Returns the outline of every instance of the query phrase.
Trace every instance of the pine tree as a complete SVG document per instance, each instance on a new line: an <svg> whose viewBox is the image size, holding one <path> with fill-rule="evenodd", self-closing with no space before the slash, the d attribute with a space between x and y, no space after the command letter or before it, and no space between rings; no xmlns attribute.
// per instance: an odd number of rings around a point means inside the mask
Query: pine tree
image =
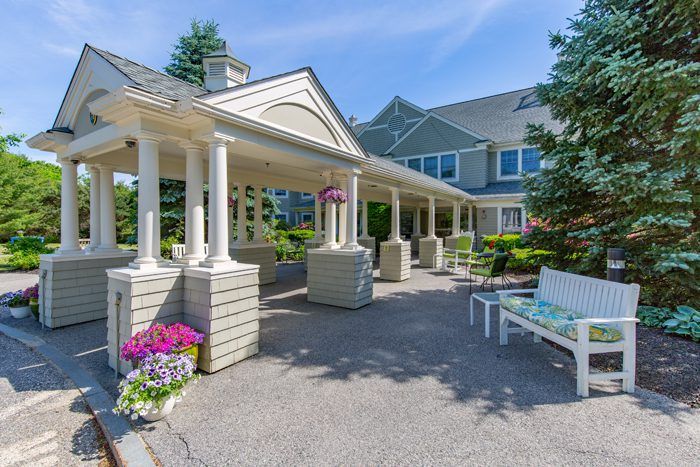
<svg viewBox="0 0 700 467"><path fill-rule="evenodd" d="M539 146L549 162L539 178L526 177L526 206L529 213L544 221L527 238L534 247L555 251L556 266L585 274L603 276L606 268L605 256L607 247L621 247L627 250L628 280L642 284L642 302L654 305L698 304L700 299L700 84L700 4L695 0L588 0L576 18L570 21L569 34L550 34L550 46L558 52L560 59L551 69L551 82L538 85L539 100L550 108L553 116L567 125L562 135L556 135L540 126L529 126L528 143Z"/></svg>
<svg viewBox="0 0 700 467"><path fill-rule="evenodd" d="M201 87L204 83L204 71L202 67L202 57L218 49L222 45L223 41L218 32L219 25L212 20L201 21L194 18L191 22L189 32L180 36L171 54L171 63L165 67L165 73Z"/></svg>

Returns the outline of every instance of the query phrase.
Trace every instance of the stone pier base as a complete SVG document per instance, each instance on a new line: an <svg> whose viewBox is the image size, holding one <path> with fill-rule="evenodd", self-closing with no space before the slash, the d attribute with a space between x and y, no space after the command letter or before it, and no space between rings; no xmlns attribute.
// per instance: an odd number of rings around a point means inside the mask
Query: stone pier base
<svg viewBox="0 0 700 467"><path fill-rule="evenodd" d="M323 239L312 238L314 239L305 240L304 244L305 248L304 255L304 269L307 270L308 268L308 250L319 248L323 245L324 241Z"/></svg>
<svg viewBox="0 0 700 467"><path fill-rule="evenodd" d="M458 237L449 236L444 239L444 248L451 249L456 249L456 248Z"/></svg>
<svg viewBox="0 0 700 467"><path fill-rule="evenodd" d="M126 375L131 369L131 364L118 358L120 347L136 333L158 323L184 322L205 334L204 342L200 347L198 367L207 372L214 372L231 365L258 352L259 321L258 308L258 265L231 263L214 268L188 267L177 265L141 270L126 268L109 270L108 298L109 306L107 327L108 362L110 367Z"/></svg>
<svg viewBox="0 0 700 467"><path fill-rule="evenodd" d="M420 252L419 251L419 240L425 237L425 235L421 234L413 234L411 237L411 252L416 253Z"/></svg>
<svg viewBox="0 0 700 467"><path fill-rule="evenodd" d="M395 281L403 281L410 278L411 258L410 242L398 242L388 241L380 243L380 278L384 280Z"/></svg>
<svg viewBox="0 0 700 467"><path fill-rule="evenodd" d="M432 268L433 267L442 268L443 239L439 238L424 238L419 240L419 266ZM434 255L440 255L437 259L436 263L434 263Z"/></svg>
<svg viewBox="0 0 700 467"><path fill-rule="evenodd" d="M259 273L259 284L264 285L276 282L276 244L272 243L247 243L242 245L232 244L229 247L229 254L233 260L243 264L251 264L260 266Z"/></svg>
<svg viewBox="0 0 700 467"><path fill-rule="evenodd" d="M373 288L373 265L370 251L363 248L355 250L335 249L319 249L308 250L308 270L307 275L308 301L351 309L357 309L372 302Z"/></svg>
<svg viewBox="0 0 700 467"><path fill-rule="evenodd" d="M358 244L371 251L372 259L374 261L376 253L376 241L375 237L359 237L357 241L359 243Z"/></svg>
<svg viewBox="0 0 700 467"><path fill-rule="evenodd" d="M52 254L40 256L39 290L39 304L40 322L51 329L79 323L107 318L107 269L126 266L136 257L136 252L118 251L111 253L99 253L68 255Z"/></svg>

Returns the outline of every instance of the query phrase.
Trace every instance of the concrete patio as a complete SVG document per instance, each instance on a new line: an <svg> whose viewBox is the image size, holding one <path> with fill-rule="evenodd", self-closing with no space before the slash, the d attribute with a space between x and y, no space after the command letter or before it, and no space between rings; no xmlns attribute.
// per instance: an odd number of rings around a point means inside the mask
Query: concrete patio
<svg viewBox="0 0 700 467"><path fill-rule="evenodd" d="M511 346L499 347L497 337L483 337L483 314L479 312L474 328L468 325L468 286L463 277L416 267L415 257L409 281L383 282L375 269L375 301L359 310L348 310L307 302L303 264L279 265L277 284L261 287L261 328L259 355L200 380L166 420L136 427L164 465L360 463L523 464L662 464L689 465L696 462L700 433L698 412L667 398L638 388L634 395L620 393L616 384L593 386L589 400L576 397L575 364L568 357L545 344L533 344L528 337L513 336ZM106 364L106 320L42 332L34 321L3 317L2 322L31 331L75 358L116 395L116 380ZM496 336L496 317L492 315L492 336Z"/></svg>

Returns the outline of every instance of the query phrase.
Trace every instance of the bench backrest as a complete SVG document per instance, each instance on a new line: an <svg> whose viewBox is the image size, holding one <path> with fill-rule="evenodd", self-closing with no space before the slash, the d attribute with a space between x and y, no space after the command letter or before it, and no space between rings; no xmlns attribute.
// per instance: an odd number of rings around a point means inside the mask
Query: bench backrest
<svg viewBox="0 0 700 467"><path fill-rule="evenodd" d="M637 304L640 289L638 284L624 284L553 270L546 267L541 268L538 290L538 298L580 313L588 317L635 317Z"/></svg>

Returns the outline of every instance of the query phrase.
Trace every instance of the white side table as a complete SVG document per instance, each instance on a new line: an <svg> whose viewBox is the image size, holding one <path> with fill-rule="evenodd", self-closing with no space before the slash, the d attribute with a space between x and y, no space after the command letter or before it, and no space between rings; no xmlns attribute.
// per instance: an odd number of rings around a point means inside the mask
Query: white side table
<svg viewBox="0 0 700 467"><path fill-rule="evenodd" d="M490 338L490 308L493 306L499 306L500 301L498 293L475 293L470 296L470 325L474 326L474 300L476 300L483 303L484 307L484 325L485 337Z"/></svg>

